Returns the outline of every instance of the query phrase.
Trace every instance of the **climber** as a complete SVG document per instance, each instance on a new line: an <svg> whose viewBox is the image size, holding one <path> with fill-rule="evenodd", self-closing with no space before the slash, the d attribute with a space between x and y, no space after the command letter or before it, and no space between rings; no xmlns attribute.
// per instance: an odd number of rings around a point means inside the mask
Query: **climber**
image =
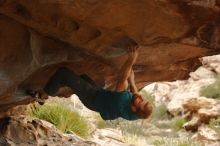
<svg viewBox="0 0 220 146"><path fill-rule="evenodd" d="M59 88L63 86L69 86L73 91L79 98L85 106L92 110L100 113L101 117L105 120L112 120L121 117L128 120L144 119L148 117L152 111L152 107L150 103L143 99L143 98L138 92L134 79L134 73L132 67L136 60L138 55L138 50L137 52L138 47L130 47L127 52L128 52L128 58L119 71L118 80L114 91L107 90L100 87L92 80L87 76L83 75L81 76L77 75L66 67L62 67L57 70L55 74L51 77L44 88L43 92L40 92L40 98L44 98L48 95L55 96ZM129 83L130 85L130 92L128 88Z"/></svg>

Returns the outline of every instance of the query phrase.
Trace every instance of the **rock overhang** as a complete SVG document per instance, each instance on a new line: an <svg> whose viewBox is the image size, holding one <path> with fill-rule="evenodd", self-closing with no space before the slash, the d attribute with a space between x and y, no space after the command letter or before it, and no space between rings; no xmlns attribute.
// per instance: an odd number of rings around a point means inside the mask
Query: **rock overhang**
<svg viewBox="0 0 220 146"><path fill-rule="evenodd" d="M49 1L35 0L31 1L23 0L18 1L14 0L4 0L0 2L0 60L0 94L1 106L9 105L9 107L17 103L21 103L27 98L21 99L13 96L18 87L24 85L33 88L42 88L48 79L59 66L66 66L79 74L87 74L98 83L103 86L110 86L115 84L115 78L117 71L126 59L126 50L120 47L120 42L126 38L133 40L140 45L139 52L139 57L134 67L138 87L141 88L149 82L160 81L167 81L187 78L189 72L194 70L200 65L199 58L203 56L219 53L220 38L219 7L218 1L210 1L210 3L204 0L199 3L195 1L175 0L153 1L144 0L138 1L129 0L125 1L120 0L102 1L92 0Z"/></svg>

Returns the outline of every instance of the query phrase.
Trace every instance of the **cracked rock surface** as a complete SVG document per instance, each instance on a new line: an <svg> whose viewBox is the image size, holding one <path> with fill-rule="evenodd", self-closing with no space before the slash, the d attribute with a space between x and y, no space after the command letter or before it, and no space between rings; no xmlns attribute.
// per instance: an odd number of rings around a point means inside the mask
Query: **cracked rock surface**
<svg viewBox="0 0 220 146"><path fill-rule="evenodd" d="M178 0L141 0L137 1L129 0L104 0L100 1L96 0L65 0L61 1L43 0L0 0L0 102L0 109L3 110L11 107L17 104L23 104L33 101L31 97L25 96L17 93L19 87L24 86L35 89L42 88L54 71L60 66L67 66L78 74L87 74L100 85L108 87L115 84L115 77L119 69L127 58L126 49L129 44L134 41L140 45L139 53L139 57L134 67L136 77L136 81L139 89L150 82L159 81L168 81L187 78L188 74L200 65L199 58L207 55L216 54L220 53L220 2L217 0L202 0L198 1Z"/></svg>

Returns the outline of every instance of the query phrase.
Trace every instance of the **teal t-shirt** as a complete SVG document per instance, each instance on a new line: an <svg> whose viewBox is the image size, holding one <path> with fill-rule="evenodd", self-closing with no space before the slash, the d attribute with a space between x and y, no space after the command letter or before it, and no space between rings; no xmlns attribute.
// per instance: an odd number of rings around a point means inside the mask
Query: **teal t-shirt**
<svg viewBox="0 0 220 146"><path fill-rule="evenodd" d="M117 118L121 117L128 120L135 120L139 118L131 111L131 107L130 106L132 98L132 94L128 91L116 92L102 89L97 92L97 95L94 102L96 109L104 120L113 120Z"/></svg>

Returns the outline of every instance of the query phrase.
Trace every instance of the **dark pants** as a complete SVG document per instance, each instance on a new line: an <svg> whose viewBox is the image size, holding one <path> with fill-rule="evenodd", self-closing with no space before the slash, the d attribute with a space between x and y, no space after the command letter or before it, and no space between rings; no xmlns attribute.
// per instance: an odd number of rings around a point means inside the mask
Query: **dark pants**
<svg viewBox="0 0 220 146"><path fill-rule="evenodd" d="M75 74L75 73L64 67L60 68L55 72L55 73L49 80L44 89L45 92L49 95L54 96L60 87L66 86L70 87L73 91L79 98L85 106L92 110L95 110L94 101L95 98L98 90L101 88L94 83L93 83L91 79L87 77L87 79L86 80L86 76L79 76Z"/></svg>

